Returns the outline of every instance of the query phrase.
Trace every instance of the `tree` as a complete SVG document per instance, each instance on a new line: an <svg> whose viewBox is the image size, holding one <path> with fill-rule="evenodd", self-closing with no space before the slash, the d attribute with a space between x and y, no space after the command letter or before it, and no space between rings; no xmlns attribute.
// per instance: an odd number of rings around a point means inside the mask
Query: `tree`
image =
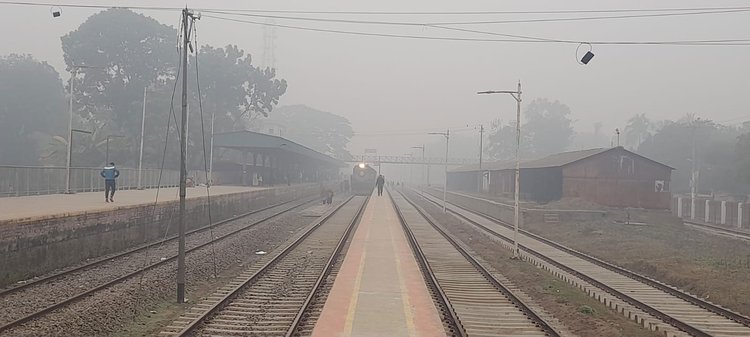
<svg viewBox="0 0 750 337"><path fill-rule="evenodd" d="M263 116L267 117L287 89L287 81L275 78L275 69L269 68L262 69L252 65L251 55L247 54L236 46L229 45L224 48L214 48L210 46L203 46L199 55L199 62L201 93L204 99L204 108L217 114L216 129L222 131L243 130L248 129L257 118Z"/></svg>
<svg viewBox="0 0 750 337"><path fill-rule="evenodd" d="M692 145L695 140L696 161L695 166L699 173L698 188L700 193L737 192L748 191L748 185L741 183L738 179L740 172L737 171L737 141L738 132L737 128L721 125L708 120L687 116L677 121L665 121L663 126L659 129L639 146L639 153L675 168L672 177L671 190L677 192L687 192L690 188L689 184L692 168Z"/></svg>
<svg viewBox="0 0 750 337"><path fill-rule="evenodd" d="M354 134L349 121L345 118L331 113L319 110L303 105L291 105L277 108L271 119L264 122L271 122L283 125L287 129L282 136L319 152L327 154L338 158L347 159L352 157L346 148L351 138Z"/></svg>
<svg viewBox="0 0 750 337"><path fill-rule="evenodd" d="M74 105L81 126L91 130L97 129L103 135L123 135L110 144L110 157L117 158L118 163L133 165L137 162L140 138L141 116L144 88L148 90L144 152L144 166L158 167L164 155L167 168L177 168L179 135L177 131L179 123L181 87L174 82L183 76L189 77L189 106L188 165L192 168L203 168L202 121L207 133L212 113L216 116L215 132L246 129L260 116L267 116L287 88L286 80L276 79L275 70L270 68L261 69L252 65L251 56L235 46L223 48L201 47L198 56L189 58L188 74L180 74L180 56L174 49L178 31L146 16L124 9L114 8L92 15L77 29L62 38L64 55L68 70L76 70L74 89L76 101ZM201 98L197 92L196 69L200 72ZM105 69L78 68L78 65L101 67ZM199 117L202 105L203 120ZM165 151L165 140L169 142Z"/></svg>
<svg viewBox="0 0 750 337"><path fill-rule="evenodd" d="M736 168L738 172L738 178L745 184L750 184L750 132L745 132L738 137L738 139L735 150L735 156L737 159L736 164ZM746 122L744 129L750 128L750 122Z"/></svg>
<svg viewBox="0 0 750 337"><path fill-rule="evenodd" d="M527 107L524 114L526 121L522 128L522 135L526 134L530 143L530 147L533 155L537 157L545 156L550 154L562 152L567 148L574 133L569 116L571 112L568 106L557 101L553 102L545 98L539 98L532 101Z"/></svg>
<svg viewBox="0 0 750 337"><path fill-rule="evenodd" d="M135 162L140 134L142 101L144 88L148 87L157 89L169 86L175 79L179 57L175 50L177 31L171 27L164 25L153 19L126 9L112 8L90 16L78 29L62 37L62 46L68 71L72 71L76 74L74 86L75 110L85 123L91 123L90 128L98 128L107 125L106 133L124 135L115 142L117 151L127 152L126 157L131 164ZM163 133L156 131L164 126L149 123L148 142L158 141ZM104 68L102 69L76 68L81 65Z"/></svg>
<svg viewBox="0 0 750 337"><path fill-rule="evenodd" d="M490 129L485 147L485 150L489 157L496 160L514 160L517 146L516 133L516 121L511 121L504 123L499 119L491 121ZM531 153L530 139L528 134L522 131L521 148L520 154L522 158L531 158Z"/></svg>
<svg viewBox="0 0 750 337"><path fill-rule="evenodd" d="M624 130L625 140L625 144L631 149L637 149L640 144L651 135L652 122L643 114L636 114L629 119Z"/></svg>
<svg viewBox="0 0 750 337"><path fill-rule="evenodd" d="M38 61L28 55L12 55L0 58L0 163L16 165L38 165L43 144L48 142L54 134L64 134L67 119L66 107L62 83L58 73L48 63Z"/></svg>

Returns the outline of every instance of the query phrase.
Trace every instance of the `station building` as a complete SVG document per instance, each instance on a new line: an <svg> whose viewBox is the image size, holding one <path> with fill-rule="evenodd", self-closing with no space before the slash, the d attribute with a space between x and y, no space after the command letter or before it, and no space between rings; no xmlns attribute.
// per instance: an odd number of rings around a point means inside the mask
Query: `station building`
<svg viewBox="0 0 750 337"><path fill-rule="evenodd" d="M345 166L344 162L279 136L249 131L237 131L233 132L219 133L214 135L214 143L215 151L225 150L224 159L216 160L213 169L213 176L214 184L222 185L265 186L329 181L339 179L339 168Z"/></svg>
<svg viewBox="0 0 750 337"><path fill-rule="evenodd" d="M570 197L585 199L602 205L614 207L630 207L654 209L669 209L671 196L670 189L670 179L673 168L620 147L612 147L560 153L538 159L522 161L520 167L520 192L523 200L544 203ZM448 172L448 189L462 191L486 193L499 196L513 197L515 189L515 161L502 161L498 162L483 163L480 170L477 164L459 167Z"/></svg>

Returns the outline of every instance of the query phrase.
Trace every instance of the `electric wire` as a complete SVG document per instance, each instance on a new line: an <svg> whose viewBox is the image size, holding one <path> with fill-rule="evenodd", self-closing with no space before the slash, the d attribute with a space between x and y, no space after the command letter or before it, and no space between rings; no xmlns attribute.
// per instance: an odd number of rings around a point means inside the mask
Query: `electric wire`
<svg viewBox="0 0 750 337"><path fill-rule="evenodd" d="M505 11L330 11L296 10L252 9L224 8L195 8L195 10L204 11L210 10L217 11L229 11L251 13L269 13L292 14L319 15L323 14L330 15L452 15L507 15L530 14L536 15L549 14L582 14L605 13L638 13L671 12L700 12L723 11L743 11L750 10L750 6L726 6L722 7L685 7L663 8L647 8L643 9L633 8L595 9L549 10L527 10ZM154 6L125 6L97 5L70 3L39 2L27 1L6 1L2 0L0 5L39 6L69 8L83 8L102 9L117 8L141 10L156 10L179 11L185 8L180 7Z"/></svg>
<svg viewBox="0 0 750 337"><path fill-rule="evenodd" d="M359 20L332 18L285 16L243 12L235 10L219 10L205 9L200 11L207 13L273 19L337 23L360 24L385 25L403 25L422 26L445 25L475 25L498 24L532 23L549 22L580 21L623 19L665 17L680 16L689 16L719 14L745 13L750 12L750 7L746 7L739 9L713 10L668 13L646 14L638 14L607 16L567 17L542 18L530 19L496 20L449 21L425 22L410 22Z"/></svg>
<svg viewBox="0 0 750 337"><path fill-rule="evenodd" d="M370 24L405 25L449 29L448 25L459 25L501 23L513 23L555 21L569 21L578 20L630 18L676 15L697 15L749 12L750 6L741 7L713 7L654 9L570 10L546 11L442 12L347 12L255 10L225 9L206 8L196 9L210 13L223 13L227 15L239 15L296 20ZM526 36L483 31L451 29L464 32L518 38L516 39L492 39L413 35L350 31L344 30L284 25L205 15L215 19L300 30L353 35L411 39L457 41L490 42L539 43L579 44L583 42L602 45L673 45L696 46L745 46L750 45L750 39L733 39L669 41L587 41ZM337 14L372 13L387 14L419 14L448 14L452 13L475 14L561 14L579 13L660 12L656 14L643 14L622 16L596 17L549 18L521 20L440 22L429 23L373 21L320 18L292 17L252 14L254 12L258 13ZM107 9L112 8L120 8L138 10L181 10L181 8L173 7L130 6L118 7L100 5L85 5L81 4L10 1L0 1L0 4L11 5L46 6ZM670 11L682 11L679 13L662 13Z"/></svg>
<svg viewBox="0 0 750 337"><path fill-rule="evenodd" d="M155 218L157 208L158 204L162 178L165 165L171 127L172 117L175 121L175 127L179 130L178 122L174 110L174 101L177 87L180 77L186 75L181 73L182 65L182 59L180 56L180 49L178 44L177 53L178 63L172 92L170 102L170 109L167 115L167 124L165 132L165 137L159 173L157 181L156 195L155 200L151 208L151 219ZM154 249L159 249L163 246L171 228L174 212L170 212L169 220L160 244ZM151 258L151 247L146 250L143 261L142 268L145 268ZM141 273L138 284L138 292L142 291L143 280L146 273ZM180 138L179 132L177 132L177 138Z"/></svg>
<svg viewBox="0 0 750 337"><path fill-rule="evenodd" d="M202 144L203 152L204 171L206 179L206 183L207 205L206 205L211 242L210 246L211 248L213 267L213 272L214 278L218 278L215 247L211 207L210 181L208 169L208 163L206 147L205 127L202 103L202 96L200 84L200 77L198 57L199 51L198 49L197 30L194 19L193 21L193 40L195 47L194 53L196 77L196 84L199 106L201 125Z"/></svg>
<svg viewBox="0 0 750 337"><path fill-rule="evenodd" d="M332 29L298 26L254 21L206 14L202 17L234 22L265 26L271 26L298 30L341 34L346 35L368 36L409 39L426 40L460 41L479 42L533 43L579 44L583 42L601 45L671 45L694 46L745 46L750 45L750 39L695 40L669 41L596 41L562 40L526 36L525 39L499 39L477 38L468 38L436 36L378 33ZM505 34L479 31L472 31L477 33L508 36L510 34ZM437 28L458 30L461 28L455 28L440 26L428 26Z"/></svg>

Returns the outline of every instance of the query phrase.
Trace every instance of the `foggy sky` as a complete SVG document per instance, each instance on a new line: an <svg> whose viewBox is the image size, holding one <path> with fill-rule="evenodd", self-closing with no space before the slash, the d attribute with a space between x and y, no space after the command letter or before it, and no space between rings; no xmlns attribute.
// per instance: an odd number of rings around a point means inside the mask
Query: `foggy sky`
<svg viewBox="0 0 750 337"><path fill-rule="evenodd" d="M575 58L576 45L434 41L343 35L276 28L275 48L277 75L290 83L279 105L303 104L344 116L350 120L357 134L348 148L356 155L364 148L378 148L382 154L404 154L413 145L438 141L437 136L421 135L431 130L487 124L494 118L515 120L515 101L508 95L479 96L474 93L481 90L512 90L521 79L526 103L539 96L559 100L571 108L577 131L592 132L595 121L603 121L605 135L624 127L627 119L635 113L646 113L651 120L676 119L687 113L734 124L750 119L750 46L592 46L596 57L586 66L579 65ZM583 41L606 40L681 40L750 38L747 31L750 13L572 22L536 23L472 26L466 28L540 37ZM246 2L212 1L188 1L190 7L314 10L408 11L537 10L570 9L715 7L748 5L743 1L533 1L408 1L386 0L364 4L331 0ZM54 66L66 81L60 37L75 29L89 16L101 10L64 8L62 17L52 19L49 8L0 5L2 12L0 54L27 53ZM205 17L198 22L199 43L217 46L236 44L261 62L263 53L263 30L261 26L221 21ZM290 21L277 19L276 23L314 27L386 33L483 38L502 38L490 36L462 34L422 27L395 27ZM107 4L125 6L184 6L186 1L78 1L74 3ZM178 12L138 11L167 25L176 26L180 18ZM519 19L529 16L477 16L423 17L427 20ZM414 17L359 16L364 20L406 20ZM386 135L390 133L411 133L419 135ZM474 131L461 131L468 136ZM263 22L262 18L246 18Z"/></svg>

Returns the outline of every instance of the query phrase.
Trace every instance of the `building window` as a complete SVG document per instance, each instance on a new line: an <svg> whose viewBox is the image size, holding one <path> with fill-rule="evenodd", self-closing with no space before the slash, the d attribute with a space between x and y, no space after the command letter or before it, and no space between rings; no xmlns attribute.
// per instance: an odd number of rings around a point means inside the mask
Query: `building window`
<svg viewBox="0 0 750 337"><path fill-rule="evenodd" d="M668 192L669 190L668 182L667 182L663 180L656 180L654 185L655 191L656 192Z"/></svg>

